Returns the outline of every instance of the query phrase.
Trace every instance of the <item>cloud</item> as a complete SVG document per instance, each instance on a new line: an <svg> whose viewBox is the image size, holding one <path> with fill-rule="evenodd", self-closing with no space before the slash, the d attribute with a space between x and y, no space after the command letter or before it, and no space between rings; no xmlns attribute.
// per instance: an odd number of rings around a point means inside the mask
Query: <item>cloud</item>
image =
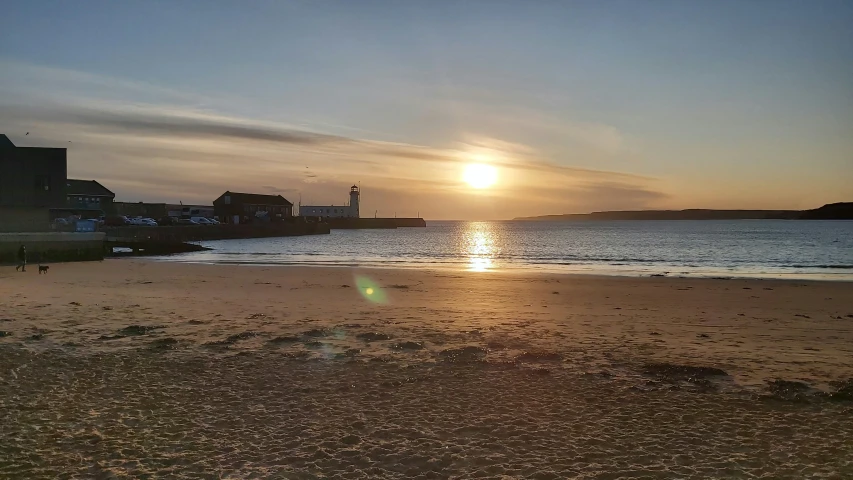
<svg viewBox="0 0 853 480"><path fill-rule="evenodd" d="M432 218L504 218L541 213L559 208L560 213L612 205L649 204L666 198L654 188L655 179L637 174L566 165L517 139L459 133L458 141L435 145L381 141L370 138L374 132L350 128L350 136L307 127L302 122L272 122L223 113L199 106L208 100L131 82L37 67L30 73L43 75L38 85L58 84L55 92L62 92L64 78L81 85L91 84L86 96L73 94L40 97L27 90L23 97L1 80L8 77L0 72L0 130L24 145L69 147L69 174L82 178L96 178L109 184L121 199L133 200L207 203L226 190L309 195L317 204L337 201L354 181L363 182L365 209L420 212ZM501 169L499 186L487 192L472 192L460 179L463 165L478 160L477 152L488 152L486 160ZM618 144L619 131L579 126L577 134L597 139L603 144ZM98 98L100 86L113 92ZM14 134L30 130L26 138Z"/></svg>

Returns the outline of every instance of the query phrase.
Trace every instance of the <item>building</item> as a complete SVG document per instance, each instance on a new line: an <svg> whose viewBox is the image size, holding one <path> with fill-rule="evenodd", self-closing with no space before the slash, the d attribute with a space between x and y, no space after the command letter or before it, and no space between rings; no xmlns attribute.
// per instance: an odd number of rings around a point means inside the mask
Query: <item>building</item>
<svg viewBox="0 0 853 480"><path fill-rule="evenodd" d="M66 207L67 153L65 148L16 147L5 135L0 134L0 216L3 220L0 224L0 229L7 231L36 231L49 229L50 209Z"/></svg>
<svg viewBox="0 0 853 480"><path fill-rule="evenodd" d="M66 206L67 152L65 148L16 147L5 135L0 134L0 206L9 207L60 208Z"/></svg>
<svg viewBox="0 0 853 480"><path fill-rule="evenodd" d="M86 180L68 179L66 183L67 208L82 216L84 218L94 218L101 215L114 213L114 202L115 194L98 182L94 180Z"/></svg>
<svg viewBox="0 0 853 480"><path fill-rule="evenodd" d="M197 217L214 218L214 207L210 205L190 205L159 203L133 202L115 202L115 214L131 217L142 217L151 218L158 221L164 217L183 218Z"/></svg>
<svg viewBox="0 0 853 480"><path fill-rule="evenodd" d="M350 197L349 204L337 206L333 205L325 206L299 206L299 215L303 217L338 218L359 218L359 201L360 193L358 185L352 185L350 192Z"/></svg>
<svg viewBox="0 0 853 480"><path fill-rule="evenodd" d="M214 213L221 223L238 224L271 221L281 221L293 216L293 204L280 195L271 195L244 193L226 191L213 202Z"/></svg>

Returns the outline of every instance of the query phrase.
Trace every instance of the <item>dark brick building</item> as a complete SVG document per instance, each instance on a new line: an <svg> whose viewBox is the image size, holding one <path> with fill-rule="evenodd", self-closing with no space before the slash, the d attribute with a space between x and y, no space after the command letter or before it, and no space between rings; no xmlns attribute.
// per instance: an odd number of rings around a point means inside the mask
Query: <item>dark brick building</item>
<svg viewBox="0 0 853 480"><path fill-rule="evenodd" d="M231 192L227 191L213 202L214 212L217 218L223 223L233 224L238 223L252 223L270 221L282 221L292 217L293 204L280 195L269 195Z"/></svg>
<svg viewBox="0 0 853 480"><path fill-rule="evenodd" d="M0 134L0 220L0 229L7 231L37 231L49 228L49 209L66 207L67 169L67 151L63 148L16 147L5 135Z"/></svg>
<svg viewBox="0 0 853 480"><path fill-rule="evenodd" d="M89 218L86 214L97 216L103 214L110 214L114 213L114 209L113 205L115 194L95 180L86 180L68 179L66 183L67 207L72 210L79 211L84 217Z"/></svg>

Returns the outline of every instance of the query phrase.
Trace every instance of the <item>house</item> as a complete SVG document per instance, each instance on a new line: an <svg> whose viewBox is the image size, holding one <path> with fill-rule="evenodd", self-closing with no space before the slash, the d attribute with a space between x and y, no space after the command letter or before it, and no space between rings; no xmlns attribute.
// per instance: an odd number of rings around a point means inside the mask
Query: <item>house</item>
<svg viewBox="0 0 853 480"><path fill-rule="evenodd" d="M53 208L63 208L66 204L67 152L65 148L18 147L4 135L0 134L0 216L3 220L0 224L0 229L7 231L36 231L49 229L49 211Z"/></svg>
<svg viewBox="0 0 853 480"><path fill-rule="evenodd" d="M349 193L350 199L348 205L332 205L304 206L300 204L299 209L299 215L303 217L341 218L359 218L359 202L360 192L358 186L353 185Z"/></svg>
<svg viewBox="0 0 853 480"><path fill-rule="evenodd" d="M114 211L113 201L114 203L115 194L95 180L88 180L68 179L66 185L67 205L69 209L77 211L85 218L91 218L92 215L97 216L103 214L112 214Z"/></svg>
<svg viewBox="0 0 853 480"><path fill-rule="evenodd" d="M235 224L250 223L261 221L281 221L293 216L293 204L280 195L271 195L244 193L226 191L213 202L215 216L223 223Z"/></svg>

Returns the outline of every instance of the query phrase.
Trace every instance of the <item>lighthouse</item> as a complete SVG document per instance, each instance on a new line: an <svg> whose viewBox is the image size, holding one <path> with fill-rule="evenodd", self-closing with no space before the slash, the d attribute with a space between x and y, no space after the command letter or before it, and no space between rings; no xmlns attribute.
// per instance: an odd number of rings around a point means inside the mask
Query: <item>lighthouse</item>
<svg viewBox="0 0 853 480"><path fill-rule="evenodd" d="M359 186L353 185L350 190L350 194L349 213L351 217L358 218L360 217L359 210L359 195L360 197Z"/></svg>

